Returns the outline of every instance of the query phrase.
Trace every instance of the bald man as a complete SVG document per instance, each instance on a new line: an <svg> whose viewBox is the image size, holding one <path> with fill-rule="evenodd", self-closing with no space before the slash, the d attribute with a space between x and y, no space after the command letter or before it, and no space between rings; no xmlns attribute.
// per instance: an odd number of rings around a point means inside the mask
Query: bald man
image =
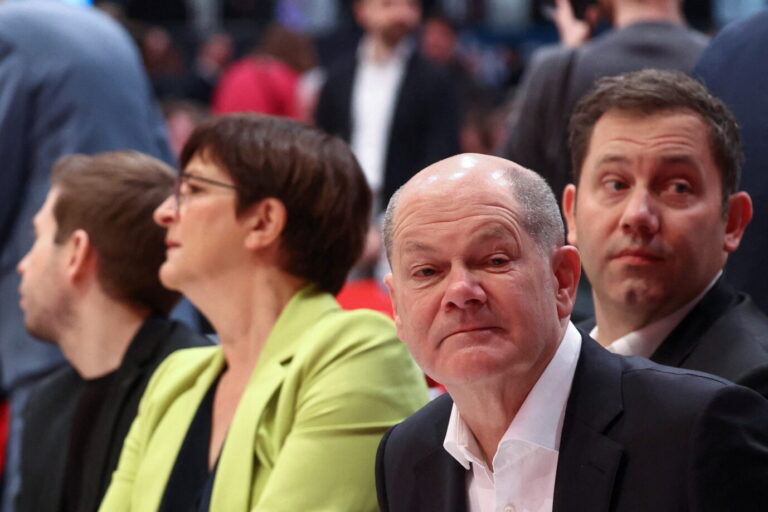
<svg viewBox="0 0 768 512"><path fill-rule="evenodd" d="M420 172L392 197L385 216L384 237L392 272L386 279L393 302L398 333L424 371L449 390L382 438L377 459L377 484L382 511L496 511L765 510L768 458L768 403L759 394L710 375L661 366L642 359L621 357L605 350L569 322L581 266L577 249L564 245L562 223L554 195L541 177L505 159L471 154L444 159Z"/></svg>

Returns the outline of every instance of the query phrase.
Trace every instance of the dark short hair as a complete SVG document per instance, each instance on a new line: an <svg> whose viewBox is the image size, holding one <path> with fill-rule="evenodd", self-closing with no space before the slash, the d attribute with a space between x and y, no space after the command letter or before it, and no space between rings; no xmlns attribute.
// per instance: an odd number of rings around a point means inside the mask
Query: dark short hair
<svg viewBox="0 0 768 512"><path fill-rule="evenodd" d="M283 118L249 113L216 116L198 126L185 145L179 158L183 169L195 155L215 164L232 177L237 189L237 214L260 200L271 197L281 201L287 210L287 222L281 237L281 244L286 256L285 271L313 283L325 291L336 294L344 284L347 274L362 253L367 233L372 197L362 170L347 144L340 139L302 123Z"/></svg>
<svg viewBox="0 0 768 512"><path fill-rule="evenodd" d="M724 203L738 189L740 170L744 160L738 124L733 115L723 102L716 98L698 81L680 72L648 69L600 79L595 85L577 104L570 120L569 138L574 176L574 182L578 184L582 166L586 157L595 123L607 112L614 109L643 116L647 116L661 112L688 111L698 115L709 128L708 138L713 157L721 173L722 194Z"/></svg>
<svg viewBox="0 0 768 512"><path fill-rule="evenodd" d="M134 151L115 151L90 156L79 154L67 156L58 160L52 170L51 184L59 193L52 212L57 225L54 241L62 245L78 228L85 231L97 255L97 277L104 292L116 299L162 314L168 314L181 295L163 287L159 279L159 268L165 259L165 230L153 222L153 212L172 192L175 172L171 167L156 158Z"/></svg>

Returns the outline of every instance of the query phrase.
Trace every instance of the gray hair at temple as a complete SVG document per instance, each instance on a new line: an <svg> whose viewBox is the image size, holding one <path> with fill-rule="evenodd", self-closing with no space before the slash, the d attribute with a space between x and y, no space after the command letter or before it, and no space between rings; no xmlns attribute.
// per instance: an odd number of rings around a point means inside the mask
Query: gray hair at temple
<svg viewBox="0 0 768 512"><path fill-rule="evenodd" d="M548 256L554 248L563 246L565 242L564 233L564 226L555 196L551 188L543 178L535 172L525 168L516 166L503 169L513 197L521 209L523 227L530 236L534 239L539 250L543 255ZM403 186L394 193L389 202L384 215L382 229L387 258L391 265L391 253L393 245L393 237L394 223Z"/></svg>

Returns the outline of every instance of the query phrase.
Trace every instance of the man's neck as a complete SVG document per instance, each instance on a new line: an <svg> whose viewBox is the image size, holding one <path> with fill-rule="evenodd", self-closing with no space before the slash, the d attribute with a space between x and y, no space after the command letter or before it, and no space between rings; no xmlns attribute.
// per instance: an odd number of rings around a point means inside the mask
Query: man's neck
<svg viewBox="0 0 768 512"><path fill-rule="evenodd" d="M553 352L542 358L536 366L528 369L524 375L516 376L503 375L496 379L489 380L469 387L465 383L454 387L446 383L446 387L462 417L477 441L488 468L493 471L492 463L499 443L529 394L556 352L558 346L555 346Z"/></svg>
<svg viewBox="0 0 768 512"><path fill-rule="evenodd" d="M58 343L65 357L83 379L91 379L106 375L119 367L133 339L148 315L148 312L103 296L100 301L88 301L76 306L76 316L70 327L61 334Z"/></svg>
<svg viewBox="0 0 768 512"><path fill-rule="evenodd" d="M664 1L641 3L635 2L623 2L619 1L615 8L613 24L615 28L623 28L629 25L640 22L665 22L684 25L685 21L679 3L676 2Z"/></svg>
<svg viewBox="0 0 768 512"><path fill-rule="evenodd" d="M695 305L711 287L715 282L714 280L696 296L688 299L680 299L676 302L661 302L657 304L627 304L623 303L617 304L604 300L600 300L593 291L593 300L595 307L595 316L597 328L597 340L602 346L607 347L617 340L629 334L646 328L652 324L666 319L671 320L674 315L683 315Z"/></svg>
<svg viewBox="0 0 768 512"><path fill-rule="evenodd" d="M369 34L364 41L367 46L368 44L369 56L374 62L379 63L386 62L393 58L396 51L403 39L393 42L385 39L379 36Z"/></svg>

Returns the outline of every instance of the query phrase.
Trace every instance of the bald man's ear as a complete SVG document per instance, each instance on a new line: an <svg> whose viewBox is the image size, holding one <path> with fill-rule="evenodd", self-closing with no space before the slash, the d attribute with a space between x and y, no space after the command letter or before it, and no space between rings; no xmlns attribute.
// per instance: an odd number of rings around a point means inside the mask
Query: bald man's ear
<svg viewBox="0 0 768 512"><path fill-rule="evenodd" d="M393 315L397 331L398 337L402 340L401 330L402 324L400 316L398 313L398 305L395 299L395 293L393 281L393 276L391 272L384 276L383 280L386 286L390 300L393 310Z"/></svg>
<svg viewBox="0 0 768 512"><path fill-rule="evenodd" d="M728 200L726 225L723 248L725 252L730 253L735 251L739 246L747 226L751 220L753 215L753 210L751 198L747 192L742 191L731 195Z"/></svg>
<svg viewBox="0 0 768 512"><path fill-rule="evenodd" d="M567 239L569 244L577 245L577 232L575 220L576 194L576 185L570 184L566 186L563 192L562 205L562 209L567 225Z"/></svg>
<svg viewBox="0 0 768 512"><path fill-rule="evenodd" d="M577 289L581 271L581 266L580 257L578 251L574 246L566 245L555 249L551 258L552 271L555 278L556 286L555 294L557 307L558 317L562 319L570 315L573 309L575 302Z"/></svg>

